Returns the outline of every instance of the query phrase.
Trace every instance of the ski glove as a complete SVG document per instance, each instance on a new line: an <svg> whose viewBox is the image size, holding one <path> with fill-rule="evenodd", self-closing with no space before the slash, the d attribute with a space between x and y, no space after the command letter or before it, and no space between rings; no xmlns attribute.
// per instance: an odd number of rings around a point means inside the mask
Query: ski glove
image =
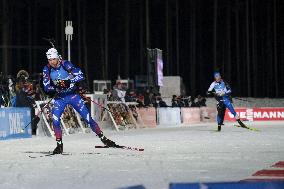
<svg viewBox="0 0 284 189"><path fill-rule="evenodd" d="M207 95L208 97L213 96L216 94L212 91L207 91Z"/></svg>
<svg viewBox="0 0 284 189"><path fill-rule="evenodd" d="M69 80L56 80L56 86L60 89L65 89L70 87L71 81Z"/></svg>
<svg viewBox="0 0 284 189"><path fill-rule="evenodd" d="M219 93L218 92L218 96L222 97L226 95L227 94L223 91Z"/></svg>
<svg viewBox="0 0 284 189"><path fill-rule="evenodd" d="M84 87L78 86L78 90L77 88L79 94L85 94L86 93L86 89Z"/></svg>

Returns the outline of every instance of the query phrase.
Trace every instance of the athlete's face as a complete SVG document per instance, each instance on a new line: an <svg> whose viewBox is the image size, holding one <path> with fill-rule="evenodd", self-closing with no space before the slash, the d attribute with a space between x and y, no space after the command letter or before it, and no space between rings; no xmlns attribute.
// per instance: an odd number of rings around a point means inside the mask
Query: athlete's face
<svg viewBox="0 0 284 189"><path fill-rule="evenodd" d="M220 74L215 74L214 78L215 76L215 81L218 82L222 81L221 80L221 78Z"/></svg>
<svg viewBox="0 0 284 189"><path fill-rule="evenodd" d="M59 63L59 62L58 58L50 58L52 59L48 59L48 61L51 67L52 66L53 68L57 68Z"/></svg>

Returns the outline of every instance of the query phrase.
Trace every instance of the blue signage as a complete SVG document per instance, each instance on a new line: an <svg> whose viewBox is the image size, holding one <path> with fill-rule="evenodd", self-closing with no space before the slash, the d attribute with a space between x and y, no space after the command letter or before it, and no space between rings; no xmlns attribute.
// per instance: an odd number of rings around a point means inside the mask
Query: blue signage
<svg viewBox="0 0 284 189"><path fill-rule="evenodd" d="M29 108L0 108L0 140L10 139L19 138L29 138L32 136L31 133L31 125L28 126L24 131L22 130L31 120L31 112Z"/></svg>
<svg viewBox="0 0 284 189"><path fill-rule="evenodd" d="M284 181L264 181L262 182L234 182L214 183L171 183L169 188L172 189L205 189L203 188L210 189L255 189L283 189L284 187Z"/></svg>

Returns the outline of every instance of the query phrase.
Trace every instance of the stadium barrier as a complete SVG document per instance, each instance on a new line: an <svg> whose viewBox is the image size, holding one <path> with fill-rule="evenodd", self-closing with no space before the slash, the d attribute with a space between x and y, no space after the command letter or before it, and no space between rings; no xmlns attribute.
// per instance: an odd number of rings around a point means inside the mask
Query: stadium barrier
<svg viewBox="0 0 284 189"><path fill-rule="evenodd" d="M200 108L201 112L201 122L215 122L216 120L217 112L216 108L210 107L202 107Z"/></svg>
<svg viewBox="0 0 284 189"><path fill-rule="evenodd" d="M280 181L278 182L230 182L210 183L171 183L169 187L171 189L216 189L228 189L226 188L235 189L283 189L284 187L284 181Z"/></svg>
<svg viewBox="0 0 284 189"><path fill-rule="evenodd" d="M190 108L173 108L167 107L169 108L157 108L157 125L175 125L183 123L185 125L204 122L215 122L217 114L216 108L212 107ZM264 108L236 108L236 111L242 120L253 121L284 121L284 108L268 108L262 107ZM235 121L234 116L226 109L225 121ZM152 119L154 118L154 114L155 109L152 107ZM143 112L143 107L139 111ZM141 115L141 116L143 120L143 115Z"/></svg>
<svg viewBox="0 0 284 189"><path fill-rule="evenodd" d="M168 126L177 125L181 124L181 115L180 108L175 108L177 107L171 108L173 107L169 107L167 108L157 108L157 121L159 126Z"/></svg>
<svg viewBox="0 0 284 189"><path fill-rule="evenodd" d="M105 121L109 123L109 120L117 131L122 130L136 128L142 128L146 127L153 128L157 126L162 127L168 127L178 125L182 125L186 126L197 123L210 122L215 122L216 120L217 112L215 107L200 107L202 108L188 107L181 108L175 107L162 107L156 108L152 107L146 108L140 108L136 107L137 103L126 103L115 101L107 101L105 96L100 96L91 96L95 102L100 104L101 106L109 108L110 111L105 111L102 107L94 105L93 103L89 103L89 106L92 111L92 117L101 123ZM236 108L236 110L242 120L253 121L284 121L284 108ZM74 130L80 132L89 132L88 127L81 119L79 115L73 116L74 114L72 108L69 108L69 110L64 112L63 119L61 122L64 134L68 135L74 133ZM54 136L53 129L51 123L52 116L51 115L51 108L45 108L45 110L41 117L43 117L46 127L49 132L48 136ZM227 110L225 116L225 121L235 121L232 114ZM39 110L39 102L37 102L38 108ZM74 119L70 119L70 117L74 117Z"/></svg>
<svg viewBox="0 0 284 189"><path fill-rule="evenodd" d="M146 127L155 127L157 126L156 113L156 109L154 107L151 107L147 108L138 108L137 111L141 118L142 125L144 125Z"/></svg>
<svg viewBox="0 0 284 189"><path fill-rule="evenodd" d="M183 124L200 123L201 121L201 109L199 108L181 108L181 116L182 122Z"/></svg>
<svg viewBox="0 0 284 189"><path fill-rule="evenodd" d="M244 120L251 121L283 121L284 119L284 108L245 108L239 107L241 108L235 108L236 111L240 118ZM225 116L225 120L228 121L234 121L234 117L227 109Z"/></svg>
<svg viewBox="0 0 284 189"><path fill-rule="evenodd" d="M30 138L31 136L31 125L28 126L24 131L25 132L21 132L24 127L31 121L31 113L29 108L0 108L0 140L12 139L21 138Z"/></svg>

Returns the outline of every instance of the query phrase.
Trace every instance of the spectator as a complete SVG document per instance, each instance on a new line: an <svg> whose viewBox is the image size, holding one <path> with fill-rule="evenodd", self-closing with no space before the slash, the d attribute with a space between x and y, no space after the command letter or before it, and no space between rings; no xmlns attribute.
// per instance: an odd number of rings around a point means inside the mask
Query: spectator
<svg viewBox="0 0 284 189"><path fill-rule="evenodd" d="M185 107L185 105L184 100L180 97L182 96L179 96L177 97L178 107Z"/></svg>
<svg viewBox="0 0 284 189"><path fill-rule="evenodd" d="M109 90L107 89L103 89L103 94L108 94Z"/></svg>
<svg viewBox="0 0 284 189"><path fill-rule="evenodd" d="M178 102L177 97L178 96L174 95L172 97L172 107L179 107L179 103Z"/></svg>
<svg viewBox="0 0 284 189"><path fill-rule="evenodd" d="M168 106L165 101L163 101L161 96L159 93L158 96L156 98L157 102L156 103L157 107L168 107Z"/></svg>
<svg viewBox="0 0 284 189"><path fill-rule="evenodd" d="M150 92L150 89L147 89L144 95L144 105L147 107L152 105L151 100L151 99L153 95L154 94Z"/></svg>
<svg viewBox="0 0 284 189"><path fill-rule="evenodd" d="M113 99L112 91L107 89L104 89L103 91L103 95L104 93L107 97L107 100L110 101L114 100Z"/></svg>
<svg viewBox="0 0 284 189"><path fill-rule="evenodd" d="M155 107L159 106L157 104L157 96L154 92L151 97L151 106Z"/></svg>
<svg viewBox="0 0 284 189"><path fill-rule="evenodd" d="M126 92L124 88L123 87L122 83L121 83L119 80L115 86L114 85L113 96L114 100L125 102L125 98Z"/></svg>
<svg viewBox="0 0 284 189"><path fill-rule="evenodd" d="M133 100L133 95L131 90L129 89L128 89L125 94L125 102L132 102L136 100Z"/></svg>
<svg viewBox="0 0 284 189"><path fill-rule="evenodd" d="M144 103L144 97L140 92L139 94L136 102L138 103L138 107L144 107L145 106Z"/></svg>
<svg viewBox="0 0 284 189"><path fill-rule="evenodd" d="M16 97L16 107L29 107L31 111L32 121L33 119L32 125L31 123L32 129L32 134L35 135L36 133L37 125L40 120L38 116L37 118L35 115L35 103L33 95L34 95L33 85L25 80L19 80L17 84Z"/></svg>
<svg viewBox="0 0 284 189"><path fill-rule="evenodd" d="M182 96L181 97L184 107L189 107L189 101L190 97Z"/></svg>
<svg viewBox="0 0 284 189"><path fill-rule="evenodd" d="M191 107L198 107L196 103L196 98L195 100L194 96L191 96L190 100L191 102Z"/></svg>
<svg viewBox="0 0 284 189"><path fill-rule="evenodd" d="M206 106L206 99L200 95L198 95L197 99L197 103L195 104L199 107L203 107Z"/></svg>
<svg viewBox="0 0 284 189"><path fill-rule="evenodd" d="M129 89L126 91L125 100L127 102L136 102L137 100L137 96L135 92L136 91L130 90Z"/></svg>
<svg viewBox="0 0 284 189"><path fill-rule="evenodd" d="M152 87L151 89L147 89L144 95L144 105L147 107L157 107L157 104L156 99L157 95L153 93Z"/></svg>
<svg viewBox="0 0 284 189"><path fill-rule="evenodd" d="M34 99L36 101L40 101L44 99L43 93L41 89L40 84L34 84L35 88L35 92Z"/></svg>

